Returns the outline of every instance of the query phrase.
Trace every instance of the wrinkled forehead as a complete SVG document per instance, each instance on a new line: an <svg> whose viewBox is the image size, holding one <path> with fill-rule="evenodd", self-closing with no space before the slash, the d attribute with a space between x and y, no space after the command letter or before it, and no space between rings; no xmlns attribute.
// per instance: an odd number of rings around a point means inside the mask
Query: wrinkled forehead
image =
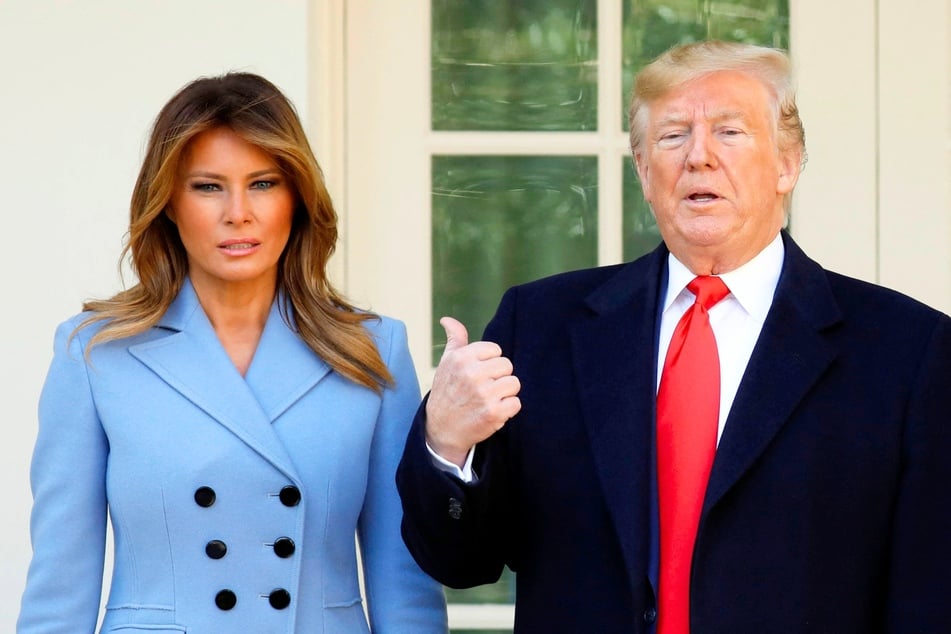
<svg viewBox="0 0 951 634"><path fill-rule="evenodd" d="M719 71L698 76L671 87L645 104L648 127L703 120L712 122L734 120L752 123L775 118L775 98L766 84L750 74L738 71Z"/></svg>

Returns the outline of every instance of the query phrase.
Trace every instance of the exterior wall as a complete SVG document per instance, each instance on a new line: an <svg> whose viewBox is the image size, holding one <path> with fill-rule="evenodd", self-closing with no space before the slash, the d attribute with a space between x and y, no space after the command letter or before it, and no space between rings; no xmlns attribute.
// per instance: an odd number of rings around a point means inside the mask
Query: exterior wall
<svg viewBox="0 0 951 634"><path fill-rule="evenodd" d="M84 298L111 294L121 287L116 267L127 222L128 202L150 125L162 104L182 85L197 77L239 68L259 72L283 88L308 120L308 88L313 75L308 46L310 10L307 0L278 0L264 4L255 0L76 0L0 0L0 57L3 61L3 79L0 89L0 189L3 193L4 247L0 253L5 308L0 333L5 430L0 469L6 500L0 523L0 632L13 632L30 552L28 525L30 502L28 468L36 427L36 401L50 359L54 325L79 309Z"/></svg>

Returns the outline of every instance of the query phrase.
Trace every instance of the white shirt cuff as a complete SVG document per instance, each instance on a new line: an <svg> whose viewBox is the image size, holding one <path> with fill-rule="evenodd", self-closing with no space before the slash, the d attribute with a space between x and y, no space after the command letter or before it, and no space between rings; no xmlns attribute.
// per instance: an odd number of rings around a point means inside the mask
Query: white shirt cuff
<svg viewBox="0 0 951 634"><path fill-rule="evenodd" d="M474 483L477 479L472 470L472 464L475 446L469 449L465 463L461 469L455 464L446 460L437 454L430 445L426 443L427 450L429 451L434 466L442 471L447 472L457 477L466 483Z"/></svg>

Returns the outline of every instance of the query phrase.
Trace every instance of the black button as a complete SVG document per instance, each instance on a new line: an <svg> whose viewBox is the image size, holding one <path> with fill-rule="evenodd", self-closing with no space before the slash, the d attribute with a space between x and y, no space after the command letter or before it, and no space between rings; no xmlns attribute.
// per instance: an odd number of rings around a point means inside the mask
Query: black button
<svg viewBox="0 0 951 634"><path fill-rule="evenodd" d="M643 617L645 622L652 625L655 621L657 616L657 611L655 607L650 607L644 610Z"/></svg>
<svg viewBox="0 0 951 634"><path fill-rule="evenodd" d="M205 551L208 557L215 560L223 558L227 552L227 546L223 541L217 540L211 540L206 545Z"/></svg>
<svg viewBox="0 0 951 634"><path fill-rule="evenodd" d="M212 488L205 486L201 486L195 492L194 497L195 501L199 506L207 508L213 505L216 500L216 493Z"/></svg>
<svg viewBox="0 0 951 634"><path fill-rule="evenodd" d="M215 603L218 608L225 611L230 610L235 607L237 601L236 596L233 591L226 589L218 592L215 598Z"/></svg>
<svg viewBox="0 0 951 634"><path fill-rule="evenodd" d="M291 599L290 593L283 589L275 589L269 594L268 599L270 604L274 609L281 610L289 606Z"/></svg>
<svg viewBox="0 0 951 634"><path fill-rule="evenodd" d="M279 494L279 497L282 504L288 507L293 507L298 505L301 499L301 495L299 489L295 486L289 485L282 488Z"/></svg>
<svg viewBox="0 0 951 634"><path fill-rule="evenodd" d="M293 555L296 549L294 541L287 537L281 537L274 542L273 547L276 555L281 558L287 558Z"/></svg>
<svg viewBox="0 0 951 634"><path fill-rule="evenodd" d="M462 514L462 504L458 499L454 498L449 498L449 504L448 513L451 518L455 520L461 519Z"/></svg>

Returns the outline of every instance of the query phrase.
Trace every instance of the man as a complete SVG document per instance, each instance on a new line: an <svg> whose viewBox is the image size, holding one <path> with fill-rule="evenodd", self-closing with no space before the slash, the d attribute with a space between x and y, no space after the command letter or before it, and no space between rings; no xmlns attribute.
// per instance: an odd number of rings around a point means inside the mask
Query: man
<svg viewBox="0 0 951 634"><path fill-rule="evenodd" d="M823 270L781 230L804 155L804 135L792 93L788 58L777 50L708 41L670 50L639 73L630 112L632 149L645 196L653 209L664 243L653 253L627 264L564 274L508 290L481 342L469 344L462 324L444 318L448 341L429 396L415 421L397 478L404 506L403 537L422 568L448 586L465 587L494 581L505 564L516 572L516 632L657 632L664 634L951 632L951 318L897 293Z"/></svg>

